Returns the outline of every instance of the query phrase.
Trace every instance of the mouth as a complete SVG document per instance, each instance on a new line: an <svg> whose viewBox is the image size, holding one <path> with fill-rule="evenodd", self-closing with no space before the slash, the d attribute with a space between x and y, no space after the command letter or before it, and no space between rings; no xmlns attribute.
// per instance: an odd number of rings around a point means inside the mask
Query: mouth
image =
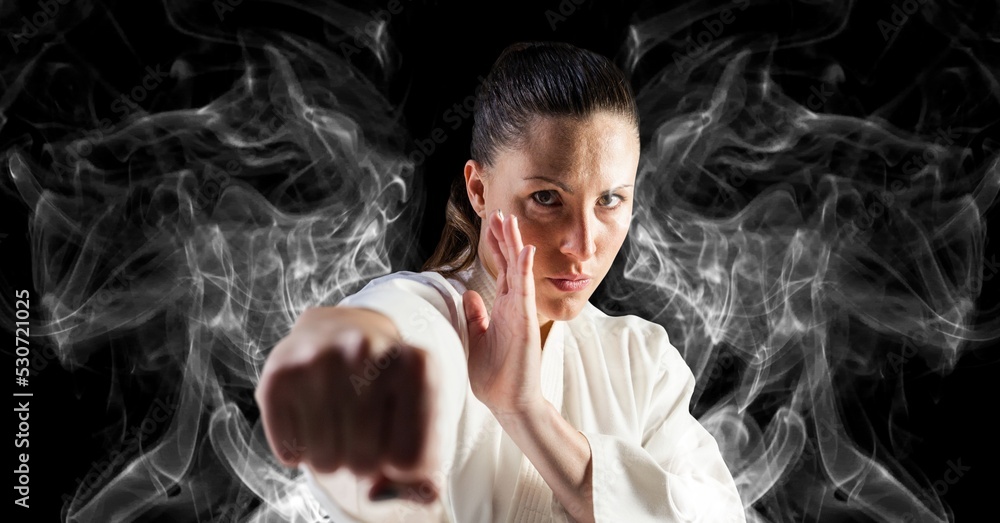
<svg viewBox="0 0 1000 523"><path fill-rule="evenodd" d="M554 276L550 279L571 281L580 280L588 280L593 279L591 275L584 273L581 272L577 273L566 273L559 275Z"/></svg>
<svg viewBox="0 0 1000 523"><path fill-rule="evenodd" d="M565 292L577 292L586 289L591 283L591 278L569 279L545 278L550 282L558 289Z"/></svg>

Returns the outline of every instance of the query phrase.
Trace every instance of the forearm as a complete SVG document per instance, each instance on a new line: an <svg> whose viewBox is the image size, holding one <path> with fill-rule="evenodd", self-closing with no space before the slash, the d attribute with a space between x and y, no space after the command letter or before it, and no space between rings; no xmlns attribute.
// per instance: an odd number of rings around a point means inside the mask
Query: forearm
<svg viewBox="0 0 1000 523"><path fill-rule="evenodd" d="M592 493L592 457L588 439L562 417L550 402L546 401L538 411L519 415L497 416L498 422L534 466L549 486L555 497L577 522L594 522L594 515Z"/></svg>

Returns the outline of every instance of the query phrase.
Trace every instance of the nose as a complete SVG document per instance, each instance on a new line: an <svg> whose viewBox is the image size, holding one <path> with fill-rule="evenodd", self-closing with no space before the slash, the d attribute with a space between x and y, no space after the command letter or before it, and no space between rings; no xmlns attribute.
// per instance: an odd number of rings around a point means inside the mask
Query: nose
<svg viewBox="0 0 1000 523"><path fill-rule="evenodd" d="M586 260L594 256L596 252L595 231L594 216L590 213L585 213L575 216L568 219L560 244L560 249L562 253L582 260Z"/></svg>

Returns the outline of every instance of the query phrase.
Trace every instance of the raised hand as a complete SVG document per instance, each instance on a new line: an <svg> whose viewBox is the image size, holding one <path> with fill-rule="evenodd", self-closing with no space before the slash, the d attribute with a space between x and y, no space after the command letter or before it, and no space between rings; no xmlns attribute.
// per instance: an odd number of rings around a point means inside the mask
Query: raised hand
<svg viewBox="0 0 1000 523"><path fill-rule="evenodd" d="M472 290L466 292L463 299L467 319L470 348L468 366L471 388L475 396L497 416L522 414L538 407L545 401L541 393L540 374L541 354L540 331L536 310L534 278L533 274L534 246L523 246L516 216L505 217L499 211L490 214L486 237L497 271L497 291L491 314L487 312L481 296Z"/></svg>

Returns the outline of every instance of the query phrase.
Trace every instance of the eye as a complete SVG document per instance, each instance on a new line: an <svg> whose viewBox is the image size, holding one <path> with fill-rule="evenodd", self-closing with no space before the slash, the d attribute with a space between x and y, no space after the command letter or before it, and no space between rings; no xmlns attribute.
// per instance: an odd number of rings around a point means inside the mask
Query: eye
<svg viewBox="0 0 1000 523"><path fill-rule="evenodd" d="M552 207L553 205L544 201L539 201L538 195L548 195L549 199L553 199L553 191L540 191L532 194L532 199L538 204L544 207Z"/></svg>
<svg viewBox="0 0 1000 523"><path fill-rule="evenodd" d="M620 195L616 194L609 194L602 195L602 198L617 198L618 202L613 205L605 205L605 207L609 209L613 209L617 208L626 201L626 198Z"/></svg>
<svg viewBox="0 0 1000 523"><path fill-rule="evenodd" d="M539 205L547 208L554 207L554 191L540 191L532 194L531 196L534 202ZM628 199L621 195L608 193L601 197L602 200L607 199L608 202L613 202L613 199L617 199L617 203L611 204L610 203L601 205L605 208L613 210L619 207L624 202ZM540 200L539 195L543 195Z"/></svg>

